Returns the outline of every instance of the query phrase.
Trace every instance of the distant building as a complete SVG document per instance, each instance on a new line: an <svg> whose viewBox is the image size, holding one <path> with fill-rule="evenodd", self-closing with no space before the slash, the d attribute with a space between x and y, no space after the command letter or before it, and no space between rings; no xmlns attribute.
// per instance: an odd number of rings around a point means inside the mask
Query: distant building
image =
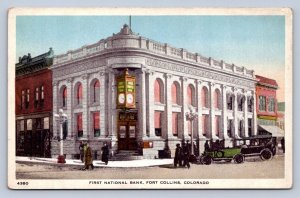
<svg viewBox="0 0 300 198"><path fill-rule="evenodd" d="M16 117L16 155L21 156L28 156L51 157L51 153L52 121L52 72L48 67L52 65L53 59L53 51L51 47L48 52L32 58L30 54L29 54L19 58L19 61L16 65L15 91L16 97L15 105Z"/></svg>
<svg viewBox="0 0 300 198"><path fill-rule="evenodd" d="M57 113L61 107L68 116L68 133L64 145L64 152L69 159L79 154L78 148L80 141L88 141L94 151L99 151L104 142L110 143L112 153L118 153L129 150L138 152L146 158L153 158L158 157L169 147L173 154L176 144L194 138L202 153L205 140L224 140L226 146L232 144L232 139L256 135L256 102L255 91L256 79L253 71L240 66L204 57L197 53L192 53L184 49L175 48L167 44L156 42L133 33L128 26L124 25L120 32L98 42L54 57L53 72L53 113ZM199 115L192 124L187 120L185 115L189 110L188 106L192 106ZM59 153L59 141L52 141L52 155L56 157ZM53 120L53 130L54 136L59 136L59 127L57 122Z"/></svg>
<svg viewBox="0 0 300 198"><path fill-rule="evenodd" d="M258 133L260 134L271 133L273 136L278 137L282 137L284 133L280 128L276 126L276 124L278 117L278 109L276 93L278 86L276 80L257 75L256 76L257 80L256 91L256 99L257 103L256 108L257 113Z"/></svg>
<svg viewBox="0 0 300 198"><path fill-rule="evenodd" d="M278 116L276 125L281 129L284 131L285 131L285 102L278 102Z"/></svg>

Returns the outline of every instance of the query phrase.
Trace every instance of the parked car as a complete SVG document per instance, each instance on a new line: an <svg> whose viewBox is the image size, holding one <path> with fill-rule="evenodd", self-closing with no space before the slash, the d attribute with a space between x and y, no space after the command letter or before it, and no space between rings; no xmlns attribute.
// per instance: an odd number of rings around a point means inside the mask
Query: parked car
<svg viewBox="0 0 300 198"><path fill-rule="evenodd" d="M200 158L200 163L202 164L209 165L213 162L211 161L221 161L223 160L227 162L231 162L233 159L235 163L243 163L244 161L244 157L242 153L241 152L241 148L236 147L234 148L225 148L216 150L206 151L204 152Z"/></svg>

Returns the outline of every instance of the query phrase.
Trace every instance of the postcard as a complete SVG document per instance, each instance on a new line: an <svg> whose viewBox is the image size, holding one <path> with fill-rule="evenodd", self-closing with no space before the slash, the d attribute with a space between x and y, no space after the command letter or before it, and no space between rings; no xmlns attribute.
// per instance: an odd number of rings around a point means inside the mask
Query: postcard
<svg viewBox="0 0 300 198"><path fill-rule="evenodd" d="M292 150L293 131L292 118L292 86L292 10L288 8L119 8L11 8L8 13L8 187L12 189L280 189L291 188L293 183Z"/></svg>

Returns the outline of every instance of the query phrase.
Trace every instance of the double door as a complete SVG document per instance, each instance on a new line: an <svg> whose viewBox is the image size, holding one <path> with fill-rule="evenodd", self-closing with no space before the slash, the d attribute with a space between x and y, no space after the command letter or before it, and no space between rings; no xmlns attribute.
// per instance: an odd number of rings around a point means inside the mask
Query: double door
<svg viewBox="0 0 300 198"><path fill-rule="evenodd" d="M118 126L118 149L121 150L136 150L137 148L137 144L136 137L137 133L136 128L136 121L119 121Z"/></svg>

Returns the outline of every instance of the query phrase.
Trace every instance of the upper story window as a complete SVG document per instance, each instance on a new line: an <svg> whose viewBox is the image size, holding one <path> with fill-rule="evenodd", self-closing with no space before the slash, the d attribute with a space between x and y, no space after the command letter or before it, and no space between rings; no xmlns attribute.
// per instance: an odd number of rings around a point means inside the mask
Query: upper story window
<svg viewBox="0 0 300 198"><path fill-rule="evenodd" d="M40 106L42 107L44 103L44 86L41 86L40 89Z"/></svg>
<svg viewBox="0 0 300 198"><path fill-rule="evenodd" d="M273 97L269 97L268 100L268 111L271 112L275 112L275 98Z"/></svg>
<svg viewBox="0 0 300 198"><path fill-rule="evenodd" d="M28 109L30 100L30 89L27 89L26 97L26 101L25 108Z"/></svg>
<svg viewBox="0 0 300 198"><path fill-rule="evenodd" d="M247 104L248 108L248 112L253 112L253 97L251 96L252 97L247 97L247 101L248 99Z"/></svg>
<svg viewBox="0 0 300 198"><path fill-rule="evenodd" d="M266 96L259 96L259 111L266 111Z"/></svg>
<svg viewBox="0 0 300 198"><path fill-rule="evenodd" d="M154 85L154 90L155 102L159 103L163 103L164 99L163 97L164 93L164 90L163 83L160 79L156 79Z"/></svg>
<svg viewBox="0 0 300 198"><path fill-rule="evenodd" d="M209 106L208 93L208 89L205 87L203 87L201 91L202 106L203 107L204 107L208 108Z"/></svg>
<svg viewBox="0 0 300 198"><path fill-rule="evenodd" d="M238 111L243 111L244 109L245 96L240 95L242 96L239 97L238 104Z"/></svg>
<svg viewBox="0 0 300 198"><path fill-rule="evenodd" d="M37 88L39 87L35 88L35 96L34 107L37 108L39 100L39 88Z"/></svg>
<svg viewBox="0 0 300 198"><path fill-rule="evenodd" d="M187 103L190 105L195 106L195 90L193 86L193 85L190 84L187 88Z"/></svg>
<svg viewBox="0 0 300 198"><path fill-rule="evenodd" d="M221 94L219 89L216 89L214 92L214 107L217 109L221 109L221 102L222 102L221 98Z"/></svg>
<svg viewBox="0 0 300 198"><path fill-rule="evenodd" d="M96 103L100 101L100 84L99 80L96 80L93 85L93 102Z"/></svg>
<svg viewBox="0 0 300 198"><path fill-rule="evenodd" d="M77 91L76 95L76 99L77 105L81 105L82 103L82 95L83 97L82 90L82 85L80 82L77 87L76 93Z"/></svg>
<svg viewBox="0 0 300 198"><path fill-rule="evenodd" d="M233 94L229 93L228 93L226 98L227 100L227 109L229 110L233 110L233 106L234 98Z"/></svg>
<svg viewBox="0 0 300 198"><path fill-rule="evenodd" d="M25 90L22 90L21 101L21 109L25 108Z"/></svg>
<svg viewBox="0 0 300 198"><path fill-rule="evenodd" d="M67 106L67 87L64 87L62 93L62 106L65 107Z"/></svg>
<svg viewBox="0 0 300 198"><path fill-rule="evenodd" d="M178 83L176 82L175 81L172 85L172 103L175 104L180 104L180 87Z"/></svg>

